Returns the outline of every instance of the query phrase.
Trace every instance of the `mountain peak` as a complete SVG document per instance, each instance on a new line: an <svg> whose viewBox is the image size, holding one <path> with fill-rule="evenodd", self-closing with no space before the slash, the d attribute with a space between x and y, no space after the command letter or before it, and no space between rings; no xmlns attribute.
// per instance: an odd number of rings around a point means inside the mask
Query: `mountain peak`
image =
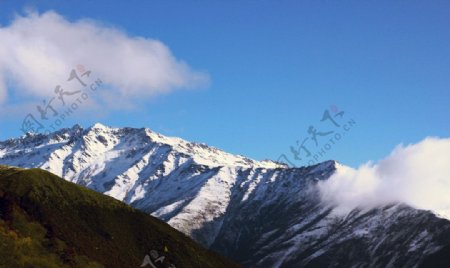
<svg viewBox="0 0 450 268"><path fill-rule="evenodd" d="M79 130L84 128L79 124L74 124L76 125L73 125L71 129L74 130Z"/></svg>
<svg viewBox="0 0 450 268"><path fill-rule="evenodd" d="M11 140L0 144L0 164L22 167L39 167L68 180L115 198L155 216L204 245L227 255L249 267L358 266L384 266L378 262L381 258L397 267L412 267L430 254L449 244L442 244L442 237L450 237L450 222L442 229L443 223L431 213L397 205L378 208L369 212L356 209L344 218L338 218L330 204L322 201L316 185L322 180L326 180L338 170L345 167L332 160L306 167L292 168L269 161L257 161L238 155L231 154L205 144L190 142L174 137L167 137L144 128L109 128L99 123L86 130L77 127L58 131L50 134ZM361 260L342 259L343 254L350 256L361 256ZM400 259L392 248L402 247ZM244 241L253 241L251 247ZM400 230L400 235L393 235Z"/></svg>
<svg viewBox="0 0 450 268"><path fill-rule="evenodd" d="M102 130L110 128L100 123L96 123L89 128L91 129L100 129Z"/></svg>
<svg viewBox="0 0 450 268"><path fill-rule="evenodd" d="M227 167L265 168L269 169L280 168L290 168L285 164L270 160L258 161L241 155L233 154L224 151L216 147L210 146L205 143L190 142L178 137L170 137L155 132L148 128L112 128L100 123L96 123L86 129L77 124L70 128L65 128L46 135L42 134L28 134L18 139L12 139L8 142L24 147L27 147L33 144L37 147L44 146L48 144L71 142L77 137L89 135L93 139L107 145L123 147L121 150L128 150L130 145L124 146L123 142L128 139L139 140L141 143L133 145L131 149L136 149L151 143L155 143L159 146L168 146L174 153L187 156L198 164L212 167L229 166ZM101 147L96 147L91 149L96 151ZM112 147L107 150L116 150ZM41 159L40 162L45 161L45 159ZM61 176L62 173L55 173ZM113 142L109 144L108 140ZM90 144L95 145L95 142ZM42 152L36 153L41 154Z"/></svg>

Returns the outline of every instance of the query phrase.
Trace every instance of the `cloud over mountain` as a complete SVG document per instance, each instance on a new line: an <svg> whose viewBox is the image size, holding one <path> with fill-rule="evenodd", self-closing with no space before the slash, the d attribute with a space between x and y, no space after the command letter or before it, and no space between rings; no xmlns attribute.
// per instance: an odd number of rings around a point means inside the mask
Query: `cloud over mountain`
<svg viewBox="0 0 450 268"><path fill-rule="evenodd" d="M393 202L402 202L419 209L431 210L441 216L450 219L450 139L429 137L418 143L405 146L401 145L397 146L389 156L375 164L369 162L356 169L345 167L338 169L336 173L327 180L319 183L322 199L338 206L336 211L345 213L355 207L370 208Z"/></svg>

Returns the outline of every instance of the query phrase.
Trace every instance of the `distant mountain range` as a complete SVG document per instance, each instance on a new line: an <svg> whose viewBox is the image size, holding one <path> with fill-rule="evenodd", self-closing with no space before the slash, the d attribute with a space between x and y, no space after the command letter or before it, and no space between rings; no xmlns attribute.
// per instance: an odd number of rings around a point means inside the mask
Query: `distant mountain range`
<svg viewBox="0 0 450 268"><path fill-rule="evenodd" d="M105 194L159 218L203 245L218 252L248 267L413 267L449 263L450 243L450 221L438 218L430 212L414 209L404 204L392 204L367 211L355 210L343 218L332 213L333 207L321 201L316 185L318 181L328 179L341 165L334 161L328 161L314 166L295 168L271 161L255 161L242 156L236 156L203 144L193 143L177 138L166 137L145 128L112 128L96 124L90 128L84 129L78 125L46 135L38 134L28 134L20 138L0 142L0 164L29 168L42 168L67 180Z"/></svg>

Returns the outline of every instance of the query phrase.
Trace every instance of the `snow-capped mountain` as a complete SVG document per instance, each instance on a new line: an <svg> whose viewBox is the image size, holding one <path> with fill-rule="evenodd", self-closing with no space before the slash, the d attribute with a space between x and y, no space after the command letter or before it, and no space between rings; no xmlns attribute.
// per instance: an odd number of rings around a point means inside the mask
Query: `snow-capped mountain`
<svg viewBox="0 0 450 268"><path fill-rule="evenodd" d="M436 217L430 212L417 210L402 204L395 204L367 211L355 210L343 218L332 213L333 208L320 200L316 184L319 180L325 180L341 165L331 160L318 165L300 168L290 168L282 164L270 161L257 161L227 153L204 144L193 143L177 138L166 137L145 128L112 128L96 124L86 130L77 125L48 135L28 134L20 138L0 142L0 164L23 167L38 167L49 171L67 180L90 188L115 198L158 217L202 244L223 254L249 267L301 267L305 266L382 267L413 267L419 264L436 263L450 247L450 222Z"/></svg>

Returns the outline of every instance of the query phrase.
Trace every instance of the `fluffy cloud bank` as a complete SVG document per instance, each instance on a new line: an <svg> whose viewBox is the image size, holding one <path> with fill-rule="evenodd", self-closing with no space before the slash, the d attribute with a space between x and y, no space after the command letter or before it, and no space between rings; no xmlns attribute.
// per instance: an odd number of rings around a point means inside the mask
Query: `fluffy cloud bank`
<svg viewBox="0 0 450 268"><path fill-rule="evenodd" d="M208 81L208 77L205 73L194 71L184 62L176 59L165 45L159 41L141 37L131 37L117 29L105 26L91 20L83 20L71 22L54 12L47 12L42 14L30 13L25 16L18 16L10 25L0 28L0 102L6 100L9 94L31 97L47 97L53 94L57 84L67 80L70 70L81 64L110 86L109 89L118 96L134 98L146 97L180 88L188 88L202 85ZM7 92L13 88L19 92Z"/></svg>
<svg viewBox="0 0 450 268"><path fill-rule="evenodd" d="M354 208L370 208L394 202L402 202L419 209L430 210L443 217L450 219L450 139L427 138L419 143L406 146L401 145L395 148L389 156L375 164L369 162L356 169L346 167L338 168L337 172L327 180L319 183L319 187L322 199L337 206L336 212L345 213Z"/></svg>

